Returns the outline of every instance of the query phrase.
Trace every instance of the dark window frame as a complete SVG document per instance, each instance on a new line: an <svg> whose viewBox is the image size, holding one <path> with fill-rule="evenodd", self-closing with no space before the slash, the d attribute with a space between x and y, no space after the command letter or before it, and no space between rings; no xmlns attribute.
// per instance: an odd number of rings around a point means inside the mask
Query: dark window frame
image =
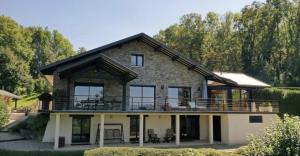
<svg viewBox="0 0 300 156"><path fill-rule="evenodd" d="M143 91L144 86L145 87L152 87L154 90L154 98L153 96L154 100L154 110L156 106L156 99L155 101L156 97L156 86L154 85L130 85L129 88L129 93L130 91L130 87L141 87L141 96L142 94L141 99L142 104L143 102L144 95L143 97L144 94ZM130 99L132 96L133 95L130 95Z"/></svg>
<svg viewBox="0 0 300 156"><path fill-rule="evenodd" d="M169 95L169 90L170 88L183 89L188 89L189 91L189 97L188 101L191 102L192 100L192 91L191 87L183 86L169 86L168 89L168 94L167 92L168 98L170 98ZM180 104L179 106L181 106Z"/></svg>
<svg viewBox="0 0 300 156"><path fill-rule="evenodd" d="M71 139L71 144L90 144L91 128L91 117L93 116L79 115L73 115L72 118ZM74 118L76 120L81 120L80 123L81 124L80 127L80 139L79 141L75 141L74 139L74 135L77 135L74 132L73 126L74 122ZM89 128L88 133L89 136L87 140L82 140L82 138L81 138L84 133L82 133L83 123L85 124L89 124ZM85 120L83 119L90 121L88 122L82 122L82 120Z"/></svg>
<svg viewBox="0 0 300 156"><path fill-rule="evenodd" d="M88 96L90 96L90 88L91 86L94 87L92 86L97 87L102 87L102 96L104 99L104 92L105 92L104 88L104 84L102 83L98 83L90 82L92 83L86 82L75 82L74 85L74 94L73 92L74 96L80 96L82 95L78 95L75 93L76 87L77 86L88 86L89 87L89 91Z"/></svg>
<svg viewBox="0 0 300 156"><path fill-rule="evenodd" d="M263 123L263 116L259 115L251 115L253 116L249 116L249 123Z"/></svg>
<svg viewBox="0 0 300 156"><path fill-rule="evenodd" d="M144 67L144 55L142 54L131 54L131 60L130 60L132 68L133 67ZM142 62L140 63L143 65L139 65L138 60L139 56L140 57L142 58ZM133 65L132 62L132 57L135 57L135 62Z"/></svg>

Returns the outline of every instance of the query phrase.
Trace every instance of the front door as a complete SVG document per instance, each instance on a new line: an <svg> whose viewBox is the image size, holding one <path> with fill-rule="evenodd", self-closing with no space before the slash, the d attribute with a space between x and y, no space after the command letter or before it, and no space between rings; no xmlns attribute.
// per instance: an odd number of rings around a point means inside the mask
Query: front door
<svg viewBox="0 0 300 156"><path fill-rule="evenodd" d="M73 116L72 123L72 143L75 144L89 144L90 142L90 126L91 120L89 116Z"/></svg>
<svg viewBox="0 0 300 156"><path fill-rule="evenodd" d="M199 116L197 115L181 115L180 118L180 138L182 141L186 141L195 140L199 139ZM172 119L171 126L174 132L176 131L175 128L176 127L175 116L172 116Z"/></svg>
<svg viewBox="0 0 300 156"><path fill-rule="evenodd" d="M213 116L213 137L214 141L221 141L221 116Z"/></svg>
<svg viewBox="0 0 300 156"><path fill-rule="evenodd" d="M139 115L131 115L129 116L130 120L130 142L131 142L135 143L139 141L139 123L140 123L139 119ZM145 134L146 117L147 116L144 116L144 131L143 133ZM144 139L145 141L145 135L143 135Z"/></svg>

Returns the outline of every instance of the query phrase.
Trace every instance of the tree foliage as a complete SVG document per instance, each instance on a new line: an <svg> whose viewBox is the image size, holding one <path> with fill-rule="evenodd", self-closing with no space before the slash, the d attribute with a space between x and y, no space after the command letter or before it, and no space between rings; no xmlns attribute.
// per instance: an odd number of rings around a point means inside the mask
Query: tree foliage
<svg viewBox="0 0 300 156"><path fill-rule="evenodd" d="M278 118L274 124L264 130L262 134L254 136L254 135L250 136L249 144L243 149L240 151L242 155L259 156L293 156L300 155L300 120L298 116L294 116L284 115L283 119Z"/></svg>
<svg viewBox="0 0 300 156"><path fill-rule="evenodd" d="M8 121L9 116L8 115L8 111L7 104L3 98L1 96L0 98L0 128L4 126Z"/></svg>
<svg viewBox="0 0 300 156"><path fill-rule="evenodd" d="M273 82L279 84L292 82L300 80L300 0L268 0L264 3L254 2L250 5L245 6L240 12L236 13L227 12L225 15L219 15L210 11L204 19L201 15L193 13L183 16L178 24L172 25L166 29L161 31L154 37L187 56L203 64L212 70L219 71L242 72L255 76L269 82Z"/></svg>
<svg viewBox="0 0 300 156"><path fill-rule="evenodd" d="M60 33L56 30L51 31L47 28L39 27L24 27L18 24L12 19L9 17L4 16L0 16L0 87L12 92L20 94L29 94L33 92L40 92L49 89L48 85L39 73L39 68L54 61L62 59L70 56L75 54L71 43Z"/></svg>

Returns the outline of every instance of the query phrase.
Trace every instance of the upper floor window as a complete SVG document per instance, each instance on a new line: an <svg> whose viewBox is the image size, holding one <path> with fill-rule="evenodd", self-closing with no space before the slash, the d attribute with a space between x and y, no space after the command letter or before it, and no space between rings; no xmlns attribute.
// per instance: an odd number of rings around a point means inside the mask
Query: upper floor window
<svg viewBox="0 0 300 156"><path fill-rule="evenodd" d="M141 67L144 66L144 56L139 54L132 54L131 57L131 66L137 66Z"/></svg>
<svg viewBox="0 0 300 156"><path fill-rule="evenodd" d="M168 101L170 105L175 107L178 106L187 106L189 105L189 101L191 101L191 88L187 87L169 87L168 90Z"/></svg>

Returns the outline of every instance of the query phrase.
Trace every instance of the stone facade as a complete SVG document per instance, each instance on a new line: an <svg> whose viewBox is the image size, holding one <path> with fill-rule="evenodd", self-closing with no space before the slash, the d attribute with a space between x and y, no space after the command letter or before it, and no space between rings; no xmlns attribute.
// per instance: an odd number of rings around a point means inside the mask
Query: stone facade
<svg viewBox="0 0 300 156"><path fill-rule="evenodd" d="M156 51L151 47L143 42L139 41L131 41L119 47L109 49L102 53L117 62L129 68L134 71L138 74L137 78L127 83L126 87L127 93L126 97L129 97L129 85L150 85L155 87L156 98L163 98L167 97L168 93L168 87L190 87L192 97L202 95L200 93L203 82L205 79L202 75L192 70L189 70L188 67L176 61L174 61L168 56L162 53L163 52ZM66 78L60 79L57 72L54 73L54 90L58 89L67 91L69 95L73 95L74 91L74 82L93 82L102 83L104 86L104 96L122 96L122 84L119 78L110 74L107 72L100 69L96 69L95 67L87 67L71 74ZM131 67L131 54L140 54L144 56L144 67ZM64 68L64 66L57 69ZM128 98L127 101L128 104Z"/></svg>

